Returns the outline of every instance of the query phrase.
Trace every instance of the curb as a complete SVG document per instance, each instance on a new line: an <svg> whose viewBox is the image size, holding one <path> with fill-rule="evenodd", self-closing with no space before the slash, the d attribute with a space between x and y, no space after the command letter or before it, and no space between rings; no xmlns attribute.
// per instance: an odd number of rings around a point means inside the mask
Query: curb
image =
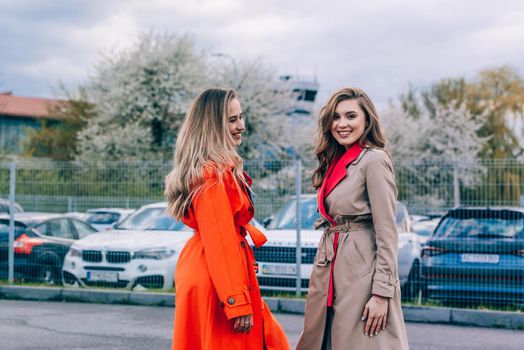
<svg viewBox="0 0 524 350"><path fill-rule="evenodd" d="M7 286L0 286L0 299L34 300L39 301L61 301L108 304L126 304L150 306L162 306L175 307L175 302L174 294L169 293L155 293L105 290L41 287Z"/></svg>
<svg viewBox="0 0 524 350"><path fill-rule="evenodd" d="M34 300L41 301L62 301L109 304L122 304L171 307L175 307L175 296L170 293L160 293L83 289L40 287L8 286L0 286L0 299ZM405 321L411 322L448 324L468 326L502 328L524 330L524 313L499 311L461 309L442 307L408 306L402 306ZM304 314L305 301L301 299L293 299L266 297L264 299L272 312L299 314Z"/></svg>

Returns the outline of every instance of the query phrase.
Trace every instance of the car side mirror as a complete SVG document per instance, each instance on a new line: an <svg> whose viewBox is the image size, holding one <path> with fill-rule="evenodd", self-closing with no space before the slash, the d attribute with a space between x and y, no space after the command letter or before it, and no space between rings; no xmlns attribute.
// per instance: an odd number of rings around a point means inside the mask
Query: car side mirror
<svg viewBox="0 0 524 350"><path fill-rule="evenodd" d="M262 225L263 223L264 228L266 228L270 225L273 220L273 218L274 217L270 216L268 217L267 217L262 220Z"/></svg>

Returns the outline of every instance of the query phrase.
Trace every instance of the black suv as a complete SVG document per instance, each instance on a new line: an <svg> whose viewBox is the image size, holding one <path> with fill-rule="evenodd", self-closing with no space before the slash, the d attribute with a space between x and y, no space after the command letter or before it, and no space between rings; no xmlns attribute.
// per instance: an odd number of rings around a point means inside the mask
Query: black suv
<svg viewBox="0 0 524 350"><path fill-rule="evenodd" d="M59 284L61 280L61 273L64 257L74 241L95 232L94 228L85 222L59 214L37 213L15 213L14 258L14 277L19 280L40 282L48 284ZM0 214L0 279L6 279L8 274L9 216Z"/></svg>

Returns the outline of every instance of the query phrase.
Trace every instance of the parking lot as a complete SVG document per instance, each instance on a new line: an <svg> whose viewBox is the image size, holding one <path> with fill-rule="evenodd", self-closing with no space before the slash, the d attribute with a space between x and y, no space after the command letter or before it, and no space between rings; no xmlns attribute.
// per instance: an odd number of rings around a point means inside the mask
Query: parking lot
<svg viewBox="0 0 524 350"><path fill-rule="evenodd" d="M173 323L173 309L168 307L155 307L70 303L0 300L0 335L2 350L32 350L117 349L170 349ZM415 350L482 349L521 349L524 342L524 332L510 330L413 323L407 323L407 328L410 348ZM293 347L296 343L302 327L302 315L277 314Z"/></svg>

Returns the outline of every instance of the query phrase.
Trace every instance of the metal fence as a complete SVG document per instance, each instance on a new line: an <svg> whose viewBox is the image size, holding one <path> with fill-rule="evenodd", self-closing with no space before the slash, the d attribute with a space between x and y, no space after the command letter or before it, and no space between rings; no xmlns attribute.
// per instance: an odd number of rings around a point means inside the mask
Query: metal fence
<svg viewBox="0 0 524 350"><path fill-rule="evenodd" d="M509 212L510 207L524 207L524 162L511 160L482 160L471 164L418 160L397 160L395 164L397 185L399 190L397 213L399 228L399 275L404 299L429 298L438 301L472 301L518 305L524 304L524 221L517 211ZM100 251L95 248L78 249L76 243L88 240L90 231L77 222L58 222L41 225L39 231L51 241L29 235L25 226L35 215L17 214L21 222L13 228L13 274L14 280L78 286L87 285L138 289L171 288L174 263L158 264L154 267L132 257L138 256L158 262L165 255L167 261L175 261L188 234L173 232L176 242L165 236L151 236L174 253L141 251L142 237L130 236L127 245L114 250ZM153 162L104 162L96 163L31 161L0 162L0 198L8 199L11 185L15 190L15 200L28 212L65 213L84 219L86 210L96 208L122 208L137 209L147 204L163 201L164 178L171 168L171 163ZM315 165L292 159L260 159L245 161L245 168L254 180L255 219L265 226L270 240L264 247L254 250L259 264L258 278L262 289L271 292L300 294L306 291L321 232L313 229L312 224L318 216L314 192L311 186L311 172ZM0 280L9 278L9 221L6 215L0 222ZM455 211L435 236L431 236L442 216L457 207L477 207L472 211ZM474 227L483 232L484 238L457 231L457 226L465 230ZM42 215L30 222L34 226L53 216ZM80 263L84 272L82 279L74 275L73 264L77 270ZM155 268L166 270L161 273L151 274ZM499 207L507 207L503 214Z"/></svg>

